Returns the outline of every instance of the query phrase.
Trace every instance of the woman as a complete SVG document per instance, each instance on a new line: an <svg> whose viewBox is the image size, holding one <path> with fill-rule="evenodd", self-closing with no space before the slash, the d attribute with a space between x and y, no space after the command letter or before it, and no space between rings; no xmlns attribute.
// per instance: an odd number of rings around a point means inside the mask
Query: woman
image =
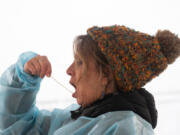
<svg viewBox="0 0 180 135"><path fill-rule="evenodd" d="M67 74L71 76L70 83L75 87L75 92L72 96L77 99L78 105L73 105L63 110L56 109L52 112L44 110L39 111L35 104L36 95L39 89L41 80L46 76L51 77L51 64L46 56L42 56L32 52L28 52L21 54L17 62L8 68L2 75L0 79L0 133L3 135L86 135L84 134L93 135L150 135L154 134L153 130L156 126L157 122L157 111L155 107L154 99L152 95L142 87L153 78L161 73L169 64L173 63L180 54L180 39L175 35L169 31L159 31L154 37L123 26L114 25L107 27L93 27L88 30L86 35L82 35L77 37L74 43L74 61L67 70Z"/></svg>

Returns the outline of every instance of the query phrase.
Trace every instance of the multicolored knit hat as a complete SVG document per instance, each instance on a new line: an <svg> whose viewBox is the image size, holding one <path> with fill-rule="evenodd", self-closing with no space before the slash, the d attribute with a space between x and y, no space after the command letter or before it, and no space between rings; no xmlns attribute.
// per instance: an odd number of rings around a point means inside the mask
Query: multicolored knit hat
<svg viewBox="0 0 180 135"><path fill-rule="evenodd" d="M171 63L180 55L180 39L175 35L167 30L163 31L159 31L156 36L151 36L147 34L139 32L124 26L112 25L114 26L98 27L92 27L87 30L88 35L97 43L101 51L105 56L112 68L117 84L119 88L125 90L123 91L128 91L141 88L143 86L153 78L157 76ZM171 45L173 39L176 39L174 45ZM167 40L166 35L171 36L171 38Z"/></svg>

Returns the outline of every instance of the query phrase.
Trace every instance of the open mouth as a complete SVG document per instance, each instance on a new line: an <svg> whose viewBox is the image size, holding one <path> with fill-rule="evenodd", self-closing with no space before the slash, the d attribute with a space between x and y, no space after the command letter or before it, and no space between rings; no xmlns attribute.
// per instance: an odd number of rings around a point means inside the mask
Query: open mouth
<svg viewBox="0 0 180 135"><path fill-rule="evenodd" d="M76 85L74 83L70 82L70 83L76 90Z"/></svg>
<svg viewBox="0 0 180 135"><path fill-rule="evenodd" d="M75 91L72 95L72 97L76 98L77 96L76 85L72 82L69 83L75 88Z"/></svg>

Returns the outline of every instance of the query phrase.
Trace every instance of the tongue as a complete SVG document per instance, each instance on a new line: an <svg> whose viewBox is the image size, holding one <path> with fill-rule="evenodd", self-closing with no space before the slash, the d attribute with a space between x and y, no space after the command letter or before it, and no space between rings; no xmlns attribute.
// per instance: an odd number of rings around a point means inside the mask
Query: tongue
<svg viewBox="0 0 180 135"><path fill-rule="evenodd" d="M75 91L72 95L72 97L76 98L77 92Z"/></svg>

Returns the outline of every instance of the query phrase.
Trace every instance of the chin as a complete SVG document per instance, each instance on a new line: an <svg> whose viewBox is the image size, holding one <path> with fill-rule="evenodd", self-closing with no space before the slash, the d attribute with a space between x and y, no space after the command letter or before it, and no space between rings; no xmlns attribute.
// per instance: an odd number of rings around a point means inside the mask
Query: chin
<svg viewBox="0 0 180 135"><path fill-rule="evenodd" d="M77 98L76 100L79 105L82 105L81 100L80 102Z"/></svg>

